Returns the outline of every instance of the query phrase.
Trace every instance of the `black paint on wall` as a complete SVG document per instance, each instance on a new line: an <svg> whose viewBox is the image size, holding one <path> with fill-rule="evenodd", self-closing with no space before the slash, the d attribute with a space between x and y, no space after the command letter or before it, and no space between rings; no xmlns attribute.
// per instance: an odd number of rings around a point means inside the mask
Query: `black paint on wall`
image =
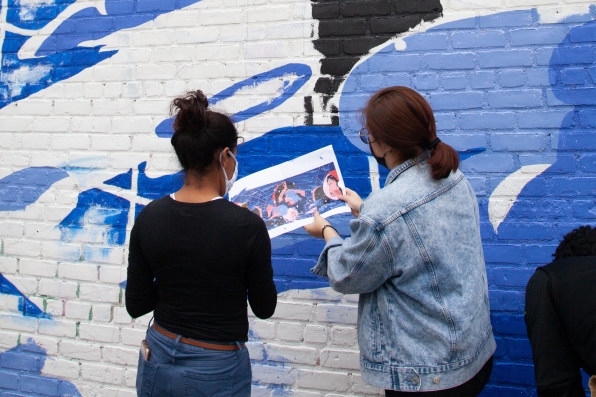
<svg viewBox="0 0 596 397"><path fill-rule="evenodd" d="M367 54L369 50L389 40L398 34L406 32L423 21L430 21L442 16L442 6L439 0L312 0L312 12L313 18L319 20L319 27L318 38L314 40L314 47L325 56L321 61L321 77L316 83L314 90L321 95L326 107L328 101L337 91L344 78L363 55ZM337 126L338 118L333 117L332 123ZM312 121L312 116L307 116L307 123Z"/></svg>

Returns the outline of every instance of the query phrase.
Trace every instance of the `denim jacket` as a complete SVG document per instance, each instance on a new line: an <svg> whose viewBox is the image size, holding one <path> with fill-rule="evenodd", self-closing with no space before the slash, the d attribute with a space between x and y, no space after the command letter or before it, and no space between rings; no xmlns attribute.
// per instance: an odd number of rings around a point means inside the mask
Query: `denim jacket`
<svg viewBox="0 0 596 397"><path fill-rule="evenodd" d="M370 194L361 207L359 218L350 221L351 236L344 240L339 237L329 239L312 273L328 278L332 289L345 294L359 293L358 322L358 336L361 372L364 380L371 385L387 389L406 391L434 391L455 387L471 379L492 356L496 348L490 321L487 279L479 227L479 212L476 197L471 186L459 170L440 180L433 180L426 153L416 159L409 160L390 171L383 188Z"/></svg>

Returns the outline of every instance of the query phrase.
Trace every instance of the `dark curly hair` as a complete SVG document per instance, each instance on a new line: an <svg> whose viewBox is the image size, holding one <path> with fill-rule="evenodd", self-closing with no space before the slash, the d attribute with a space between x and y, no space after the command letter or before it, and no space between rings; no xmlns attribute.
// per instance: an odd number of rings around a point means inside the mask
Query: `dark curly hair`
<svg viewBox="0 0 596 397"><path fill-rule="evenodd" d="M581 226L566 234L553 255L556 259L560 259L573 256L596 256L596 228L592 228L589 224L584 226Z"/></svg>
<svg viewBox="0 0 596 397"><path fill-rule="evenodd" d="M181 165L185 171L193 171L201 173L212 164L216 152L228 147L232 150L237 147L238 133L231 119L227 115L208 109L208 99L201 90L189 92L184 96L174 99L171 104L171 112L176 114L173 126L174 132L171 141Z"/></svg>

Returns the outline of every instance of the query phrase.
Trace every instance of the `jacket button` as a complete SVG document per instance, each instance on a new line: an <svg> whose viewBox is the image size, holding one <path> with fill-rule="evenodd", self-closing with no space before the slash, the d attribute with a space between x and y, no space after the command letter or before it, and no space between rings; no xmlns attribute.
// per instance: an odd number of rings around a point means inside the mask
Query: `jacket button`
<svg viewBox="0 0 596 397"><path fill-rule="evenodd" d="M420 380L419 377L414 377L413 376L412 381L414 384L419 384Z"/></svg>
<svg viewBox="0 0 596 397"><path fill-rule="evenodd" d="M439 384L440 380L440 378L438 377L434 377L433 379L433 383L435 384Z"/></svg>

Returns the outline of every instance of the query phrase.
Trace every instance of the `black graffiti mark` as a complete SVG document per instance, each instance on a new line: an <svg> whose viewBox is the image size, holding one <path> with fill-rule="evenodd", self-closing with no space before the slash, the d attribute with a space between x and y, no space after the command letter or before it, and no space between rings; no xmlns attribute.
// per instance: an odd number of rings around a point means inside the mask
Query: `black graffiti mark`
<svg viewBox="0 0 596 397"><path fill-rule="evenodd" d="M389 40L398 34L403 33L423 21L431 21L441 16L443 9L439 0L312 0L312 18L319 20L318 33L318 38L313 41L315 48L325 56L321 61L321 76L316 82L314 91L322 96L324 108L326 108L329 100L337 91L345 77L362 56L367 54L369 50ZM306 124L312 126L312 97L305 98ZM332 125L339 125L339 117L335 115L332 119ZM332 113L337 113L337 109L330 109Z"/></svg>

